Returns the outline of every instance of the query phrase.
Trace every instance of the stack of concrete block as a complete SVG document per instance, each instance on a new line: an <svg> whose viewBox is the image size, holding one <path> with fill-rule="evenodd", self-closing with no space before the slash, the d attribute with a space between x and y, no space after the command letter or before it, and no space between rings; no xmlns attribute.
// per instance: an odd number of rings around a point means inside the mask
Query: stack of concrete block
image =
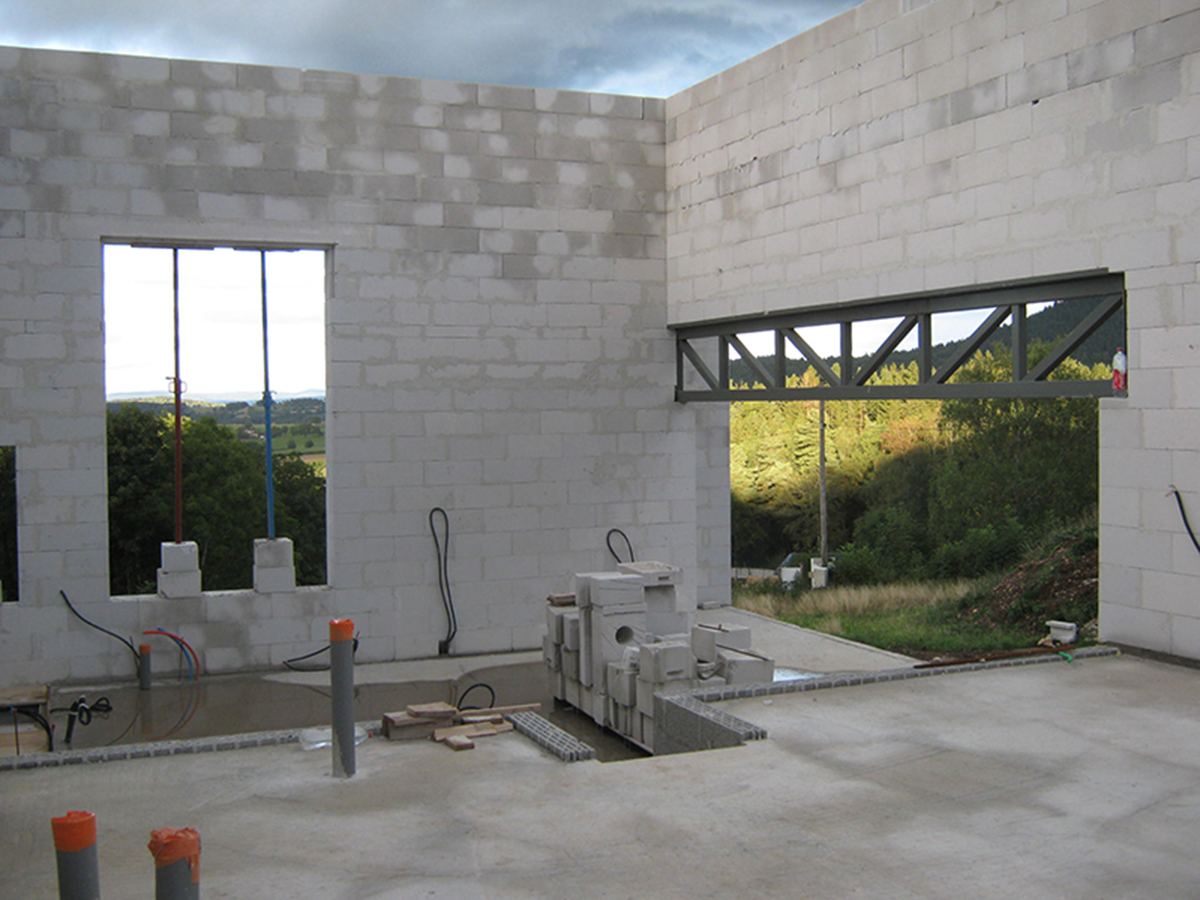
<svg viewBox="0 0 1200 900"><path fill-rule="evenodd" d="M547 633L542 644L553 697L571 705L601 725L652 751L655 743L655 696L684 692L699 686L701 678L740 684L773 680L773 661L752 651L750 629L740 626L693 626L691 611L680 607L676 589L682 571L660 562L621 563L617 572L576 574L575 607L547 606Z"/></svg>
<svg viewBox="0 0 1200 900"><path fill-rule="evenodd" d="M199 552L197 543L192 541L161 543L161 566L157 571L157 583L158 593L165 598L178 598L199 597L201 593L202 578L199 563Z"/></svg>
<svg viewBox="0 0 1200 900"><path fill-rule="evenodd" d="M257 593L290 593L296 590L293 542L289 538L254 539L253 549L254 553L253 577L254 589Z"/></svg>

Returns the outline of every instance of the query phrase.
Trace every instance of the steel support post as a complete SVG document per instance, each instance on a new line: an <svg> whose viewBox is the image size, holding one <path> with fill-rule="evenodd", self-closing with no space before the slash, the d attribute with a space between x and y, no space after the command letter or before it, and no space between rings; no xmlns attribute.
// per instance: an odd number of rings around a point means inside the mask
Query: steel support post
<svg viewBox="0 0 1200 900"><path fill-rule="evenodd" d="M152 672L151 655L151 646L147 643L143 643L138 645L139 663L138 667L139 679L139 686L140 690L147 691L151 689Z"/></svg>
<svg viewBox="0 0 1200 900"><path fill-rule="evenodd" d="M332 744L333 774L337 777L349 777L355 774L354 679L354 624L352 619L330 620L331 697L332 701Z"/></svg>
<svg viewBox="0 0 1200 900"><path fill-rule="evenodd" d="M52 827L56 852L60 900L99 900L100 894L96 840L96 820L94 814L83 811L70 811L64 816L52 818Z"/></svg>

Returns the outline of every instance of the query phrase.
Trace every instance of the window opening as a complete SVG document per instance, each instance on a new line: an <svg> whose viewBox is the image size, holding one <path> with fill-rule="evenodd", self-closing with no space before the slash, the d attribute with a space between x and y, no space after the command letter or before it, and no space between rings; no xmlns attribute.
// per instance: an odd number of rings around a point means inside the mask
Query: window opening
<svg viewBox="0 0 1200 900"><path fill-rule="evenodd" d="M112 243L105 246L105 355L109 426L110 556L113 594L153 592L159 543L194 539L200 546L205 590L246 588L252 581L253 538L281 536L294 540L298 584L325 582L324 425L326 252L314 249L168 247ZM145 524L131 522L140 504Z"/></svg>

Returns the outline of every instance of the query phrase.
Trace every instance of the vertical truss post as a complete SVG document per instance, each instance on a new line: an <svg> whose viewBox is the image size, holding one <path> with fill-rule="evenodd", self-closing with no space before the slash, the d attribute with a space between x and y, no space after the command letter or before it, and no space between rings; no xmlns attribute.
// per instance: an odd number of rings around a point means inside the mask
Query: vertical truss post
<svg viewBox="0 0 1200 900"><path fill-rule="evenodd" d="M1026 308L1024 304L1014 304L1011 308L1012 367L1012 381L1018 382L1024 379L1028 370Z"/></svg>
<svg viewBox="0 0 1200 900"><path fill-rule="evenodd" d="M841 385L845 386L853 384L854 370L852 339L852 322L843 320L840 324L841 368L839 381Z"/></svg>
<svg viewBox="0 0 1200 900"><path fill-rule="evenodd" d="M925 384L931 381L933 376L932 355L933 338L932 331L932 314L924 313L919 316L918 351L919 383Z"/></svg>
<svg viewBox="0 0 1200 900"><path fill-rule="evenodd" d="M774 333L775 355L775 381L776 387L783 388L787 388L786 355L786 342L784 334L782 330L776 329Z"/></svg>

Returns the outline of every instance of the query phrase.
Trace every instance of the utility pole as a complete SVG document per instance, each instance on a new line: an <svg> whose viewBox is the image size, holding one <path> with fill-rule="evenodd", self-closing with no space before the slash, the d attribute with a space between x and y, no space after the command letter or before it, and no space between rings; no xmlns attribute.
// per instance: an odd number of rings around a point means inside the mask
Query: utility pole
<svg viewBox="0 0 1200 900"><path fill-rule="evenodd" d="M827 487L826 478L826 438L825 399L820 399L819 404L819 507L820 529L820 557L822 566L827 565L828 555Z"/></svg>

